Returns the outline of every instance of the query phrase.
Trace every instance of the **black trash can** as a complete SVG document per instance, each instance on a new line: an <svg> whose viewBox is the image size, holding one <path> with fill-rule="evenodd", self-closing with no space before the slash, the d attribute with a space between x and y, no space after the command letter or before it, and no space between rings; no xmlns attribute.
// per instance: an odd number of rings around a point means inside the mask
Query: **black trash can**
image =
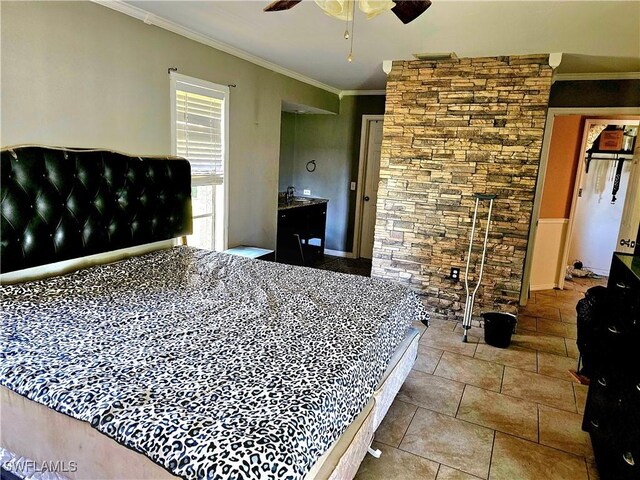
<svg viewBox="0 0 640 480"><path fill-rule="evenodd" d="M484 321L484 332L485 342L492 346L500 348L506 348L510 345L512 334L514 333L517 323L517 319L515 315L507 313L493 312L482 313Z"/></svg>

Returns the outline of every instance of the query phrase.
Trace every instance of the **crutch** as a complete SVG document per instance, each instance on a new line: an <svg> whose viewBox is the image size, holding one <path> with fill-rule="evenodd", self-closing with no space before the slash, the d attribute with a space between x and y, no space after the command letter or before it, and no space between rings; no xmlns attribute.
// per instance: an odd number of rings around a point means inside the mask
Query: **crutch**
<svg viewBox="0 0 640 480"><path fill-rule="evenodd" d="M476 294L481 282L486 254L488 235L492 211L493 202L497 195L483 194L475 193L476 200L469 247L465 273L465 281L466 299L463 320L463 326L464 332L462 341L466 343L467 339L468 331L471 327L472 313ZM468 280L470 263L475 232L477 214L480 200L489 200L489 208L486 227L480 268L479 273L475 287L471 293Z"/></svg>

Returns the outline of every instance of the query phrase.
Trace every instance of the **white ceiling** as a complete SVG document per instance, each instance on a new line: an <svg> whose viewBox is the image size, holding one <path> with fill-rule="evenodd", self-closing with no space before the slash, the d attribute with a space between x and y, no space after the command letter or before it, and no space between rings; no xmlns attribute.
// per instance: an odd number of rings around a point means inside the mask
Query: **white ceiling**
<svg viewBox="0 0 640 480"><path fill-rule="evenodd" d="M345 23L324 14L313 2L306 0L289 11L263 13L262 9L269 1L234 0L230 1L127 1L132 5L212 39L240 49L253 55L341 90L366 89L384 89L386 78L380 66L383 60L411 59L413 53L436 52L454 52L460 57L469 57L560 52L565 54L557 73L640 72L640 1L470 1L434 0L427 12L409 25L404 25L389 11L369 20L361 13L356 14L353 63L346 62L350 43L343 38Z"/></svg>

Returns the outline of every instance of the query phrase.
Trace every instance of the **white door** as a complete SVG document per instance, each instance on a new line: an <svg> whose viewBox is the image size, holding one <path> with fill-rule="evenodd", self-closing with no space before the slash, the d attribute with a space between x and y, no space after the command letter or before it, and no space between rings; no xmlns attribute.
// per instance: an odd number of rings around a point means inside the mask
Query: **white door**
<svg viewBox="0 0 640 480"><path fill-rule="evenodd" d="M624 205L630 178L631 162L624 162L623 169L621 173L620 184L615 203L611 203L617 160L599 160L591 162L588 173L584 172L583 180L577 202L574 220L574 228L569 251L569 264L573 264L577 260L581 261L585 267L600 275L608 276L613 252L618 250L616 246L622 218Z"/></svg>
<svg viewBox="0 0 640 480"><path fill-rule="evenodd" d="M640 141L637 140L629 180L619 232L615 252L633 253L640 223Z"/></svg>
<svg viewBox="0 0 640 480"><path fill-rule="evenodd" d="M377 193L379 181L380 160L382 140L383 120L370 120L369 123L365 161L365 171L362 216L362 221L360 243L360 257L371 259L373 255L374 232L376 220L376 211Z"/></svg>

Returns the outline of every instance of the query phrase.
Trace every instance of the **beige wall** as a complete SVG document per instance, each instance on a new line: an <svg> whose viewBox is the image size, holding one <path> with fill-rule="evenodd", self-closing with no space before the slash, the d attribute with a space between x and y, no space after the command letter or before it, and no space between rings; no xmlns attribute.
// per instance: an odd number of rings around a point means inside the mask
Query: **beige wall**
<svg viewBox="0 0 640 480"><path fill-rule="evenodd" d="M1 114L0 143L4 146L29 143L84 147L102 147L138 154L170 154L169 67L177 67L180 73L222 84L236 84L230 95L229 230L229 245L246 244L267 247L275 247L281 104L282 100L339 112L339 99L336 95L276 73L230 55L90 2L1 2Z"/></svg>

